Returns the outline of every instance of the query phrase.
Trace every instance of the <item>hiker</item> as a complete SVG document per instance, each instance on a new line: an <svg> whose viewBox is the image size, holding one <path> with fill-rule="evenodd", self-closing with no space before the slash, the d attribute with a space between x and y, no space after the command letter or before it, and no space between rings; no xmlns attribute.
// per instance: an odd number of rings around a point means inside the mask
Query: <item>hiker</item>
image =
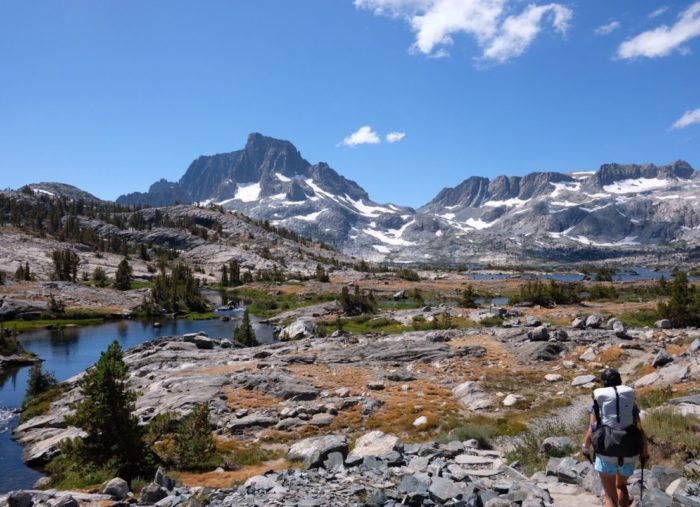
<svg viewBox="0 0 700 507"><path fill-rule="evenodd" d="M593 403L590 409L590 423L581 452L590 460L590 447L593 446L595 453L594 468L599 474L605 494L605 507L629 507L631 503L626 481L633 474L637 458L641 459L643 469L648 456L648 442L640 424L639 410L635 402L634 388L622 385L621 376L617 370L608 367L601 375L602 387L593 391Z"/></svg>

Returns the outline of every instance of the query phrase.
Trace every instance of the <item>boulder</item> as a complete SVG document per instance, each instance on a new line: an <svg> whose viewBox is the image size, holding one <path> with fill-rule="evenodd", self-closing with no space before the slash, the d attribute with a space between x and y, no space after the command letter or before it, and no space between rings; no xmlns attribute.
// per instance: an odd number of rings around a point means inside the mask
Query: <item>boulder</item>
<svg viewBox="0 0 700 507"><path fill-rule="evenodd" d="M622 321L616 318L612 318L607 322L608 329L612 330L615 335L619 338L623 338L627 337L626 329Z"/></svg>
<svg viewBox="0 0 700 507"><path fill-rule="evenodd" d="M526 319L525 325L529 327L534 327L541 326L542 324L541 320L538 318L534 316L527 316Z"/></svg>
<svg viewBox="0 0 700 507"><path fill-rule="evenodd" d="M118 478L114 478L106 483L103 488L102 493L108 495L117 500L122 500L127 497L129 492L129 488L127 483L124 479Z"/></svg>
<svg viewBox="0 0 700 507"><path fill-rule="evenodd" d="M316 336L317 332L317 327L314 318L303 317L293 322L282 330L279 335L279 339L283 341L301 339Z"/></svg>
<svg viewBox="0 0 700 507"><path fill-rule="evenodd" d="M659 329L669 329L671 328L671 324L669 320L667 319L661 319L655 322L655 327Z"/></svg>
<svg viewBox="0 0 700 507"><path fill-rule="evenodd" d="M549 333L548 329L544 326L540 326L535 328L528 331L527 336L530 341L547 341L549 338Z"/></svg>
<svg viewBox="0 0 700 507"><path fill-rule="evenodd" d="M502 405L509 407L514 406L521 398L522 400L522 396L512 394L508 394L502 401Z"/></svg>
<svg viewBox="0 0 700 507"><path fill-rule="evenodd" d="M651 363L653 367L662 367L669 363L674 361L674 358L663 349L662 349L653 358Z"/></svg>
<svg viewBox="0 0 700 507"><path fill-rule="evenodd" d="M525 342L520 348L519 352L524 361L553 361L559 359L560 354L565 350L565 346L558 342L547 341L549 342Z"/></svg>
<svg viewBox="0 0 700 507"><path fill-rule="evenodd" d="M545 380L549 382L558 382L564 380L563 376L560 374L555 373L551 373L546 375L545 376Z"/></svg>
<svg viewBox="0 0 700 507"><path fill-rule="evenodd" d="M657 487L663 490L665 490L676 480L682 477L682 473L678 470L669 467L658 465L652 465L649 475L655 482Z"/></svg>
<svg viewBox="0 0 700 507"><path fill-rule="evenodd" d="M59 500L54 506L55 507L79 507L79 503L78 502L73 496L69 495L63 495Z"/></svg>
<svg viewBox="0 0 700 507"><path fill-rule="evenodd" d="M350 466L352 466L362 462L365 457L370 457L383 458L396 450L400 450L402 447L399 441L398 437L384 433L380 431L372 431L358 438L353 449L348 455L345 462Z"/></svg>
<svg viewBox="0 0 700 507"><path fill-rule="evenodd" d="M550 333L550 339L553 339L554 341L561 342L565 342L569 341L569 337L567 332L562 329L558 329Z"/></svg>
<svg viewBox="0 0 700 507"><path fill-rule="evenodd" d="M14 491L9 494L7 498L7 505L10 507L31 507L34 502L30 493L25 491Z"/></svg>
<svg viewBox="0 0 700 507"><path fill-rule="evenodd" d="M492 401L490 397L480 386L477 381L468 381L459 385L453 389L453 393L459 400L462 405L469 410L478 410L488 408L492 405Z"/></svg>
<svg viewBox="0 0 700 507"><path fill-rule="evenodd" d="M206 336L202 335L198 335L194 337L194 342L197 348L200 349L209 350L214 348L215 342L210 338Z"/></svg>
<svg viewBox="0 0 700 507"><path fill-rule="evenodd" d="M585 327L595 329L600 328L603 322L603 318L602 316L597 314L592 314L594 315L589 315L586 319L585 323Z"/></svg>
<svg viewBox="0 0 700 507"><path fill-rule="evenodd" d="M588 374L586 375L577 376L577 377L572 380L571 386L575 387L580 386L584 386L590 383L591 383L595 382L596 378L596 376Z"/></svg>
<svg viewBox="0 0 700 507"><path fill-rule="evenodd" d="M153 504L159 501L168 496L167 490L156 483L151 483L142 489L140 497L140 502L147 504Z"/></svg>
<svg viewBox="0 0 700 507"><path fill-rule="evenodd" d="M330 453L339 452L345 455L348 449L348 443L346 437L341 435L326 435L324 436L307 438L296 443L291 447L288 453L288 459L291 461L302 461L307 469L320 466Z"/></svg>
<svg viewBox="0 0 700 507"><path fill-rule="evenodd" d="M695 339L690 345L687 350L687 353L691 355L698 353L700 350L700 339Z"/></svg>
<svg viewBox="0 0 700 507"><path fill-rule="evenodd" d="M559 437L555 436L544 439L540 447L540 453L549 456L562 456L568 453L575 448L575 444L571 438L564 436Z"/></svg>
<svg viewBox="0 0 700 507"><path fill-rule="evenodd" d="M575 329L584 329L586 326L586 318L576 317L571 323L570 325Z"/></svg>
<svg viewBox="0 0 700 507"><path fill-rule="evenodd" d="M464 483L456 483L449 479L442 477L433 477L429 490L430 496L439 502L444 503L452 499L455 499L461 495L465 495L467 492Z"/></svg>
<svg viewBox="0 0 700 507"><path fill-rule="evenodd" d="M169 491L175 487L175 482L173 479L166 475L164 469L161 467L159 467L155 475L154 482Z"/></svg>

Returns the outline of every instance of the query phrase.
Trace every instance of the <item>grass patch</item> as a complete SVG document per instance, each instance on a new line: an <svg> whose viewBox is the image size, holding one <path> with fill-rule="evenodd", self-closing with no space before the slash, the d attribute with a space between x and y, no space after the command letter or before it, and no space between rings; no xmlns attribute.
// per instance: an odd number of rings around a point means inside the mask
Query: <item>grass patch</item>
<svg viewBox="0 0 700 507"><path fill-rule="evenodd" d="M40 416L48 413L51 403L57 400L62 396L64 389L60 386L25 400L21 409L20 424L25 422L34 417Z"/></svg>
<svg viewBox="0 0 700 507"><path fill-rule="evenodd" d="M517 442L513 450L506 454L505 458L509 462L518 461L524 473L528 476L539 470L543 470L550 457L561 457L576 453L574 446L568 446L562 449L553 449L547 453L540 453L541 445L545 438L552 436L561 436L567 433L566 428L562 425L550 425L536 431L528 430L521 433L518 437Z"/></svg>
<svg viewBox="0 0 700 507"><path fill-rule="evenodd" d="M504 321L504 319L500 317L496 316L491 316L483 319L478 322L479 325L485 327L498 327L502 325Z"/></svg>
<svg viewBox="0 0 700 507"><path fill-rule="evenodd" d="M264 448L258 443L252 442L245 442L237 440L217 440L216 445L217 453L225 469L231 470L235 470L246 467L256 466L280 458L284 456L284 452L280 450L276 449L275 450Z"/></svg>
<svg viewBox="0 0 700 507"><path fill-rule="evenodd" d="M131 290L153 288L154 285L152 281L144 280L131 280L130 287Z"/></svg>
<svg viewBox="0 0 700 507"><path fill-rule="evenodd" d="M493 447L492 440L497 437L504 436L515 436L527 430L527 425L520 421L514 417L506 416L494 418L483 415L476 415L468 418L455 417L448 420L445 426L445 431L438 436L437 440L440 442L447 442L455 440L462 441L472 439L477 440L483 448L490 449Z"/></svg>
<svg viewBox="0 0 700 507"><path fill-rule="evenodd" d="M191 312L182 316L182 319L195 321L200 320L209 320L217 318L217 315L213 312Z"/></svg>
<svg viewBox="0 0 700 507"><path fill-rule="evenodd" d="M650 409L662 405L667 401L675 396L670 385L665 387L654 389L640 389L636 397L637 404L642 409Z"/></svg>
<svg viewBox="0 0 700 507"><path fill-rule="evenodd" d="M652 309L639 309L641 310L623 312L619 318L627 328L654 327L655 322L660 319L656 310Z"/></svg>
<svg viewBox="0 0 700 507"><path fill-rule="evenodd" d="M25 331L44 328L58 328L66 326L81 326L101 324L109 317L109 315L98 311L86 309L69 309L59 316L55 316L48 313L42 313L37 320L11 320L1 323L1 328L19 331Z"/></svg>
<svg viewBox="0 0 700 507"><path fill-rule="evenodd" d="M643 426L650 443L650 452L652 456L652 460L657 462L662 461L668 462L679 468L689 460L697 459L700 455L700 419L693 415L683 415L672 408L662 408L649 412L644 419Z"/></svg>
<svg viewBox="0 0 700 507"><path fill-rule="evenodd" d="M288 293L272 294L258 289L246 288L241 289L234 289L226 294L226 299L240 300L246 305L250 313L261 318L269 318L285 311L334 300L338 297L334 294L311 294L301 295L293 293Z"/></svg>

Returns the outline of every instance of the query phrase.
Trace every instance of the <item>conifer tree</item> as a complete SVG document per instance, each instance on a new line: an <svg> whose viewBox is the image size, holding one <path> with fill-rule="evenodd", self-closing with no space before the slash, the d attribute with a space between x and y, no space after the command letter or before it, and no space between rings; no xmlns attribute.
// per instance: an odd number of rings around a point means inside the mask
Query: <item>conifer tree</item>
<svg viewBox="0 0 700 507"><path fill-rule="evenodd" d="M234 339L243 345L249 347L258 345L256 337L250 321L249 311L246 309L243 314L242 321L239 327L234 331Z"/></svg>
<svg viewBox="0 0 700 507"><path fill-rule="evenodd" d="M87 371L79 382L82 400L74 405L75 414L67 418L67 423L80 428L88 434L84 437L75 440L65 447L69 458L74 463L110 470L127 481L147 471L146 448L143 439L143 431L133 413L135 407L136 393L128 387L128 373L121 347L115 340L100 357L97 363Z"/></svg>
<svg viewBox="0 0 700 507"><path fill-rule="evenodd" d="M117 271L115 277L115 288L122 291L129 290L131 286L133 268L129 265L128 261L125 257L118 266Z"/></svg>
<svg viewBox="0 0 700 507"><path fill-rule="evenodd" d="M28 381L27 385L26 398L30 398L48 391L57 386L57 380L51 372L43 372L42 369L41 363L38 362L33 365Z"/></svg>
<svg viewBox="0 0 700 507"><path fill-rule="evenodd" d="M212 434L212 427L210 419L209 409L206 403L199 403L194 405L192 412L182 421L177 432L175 460L179 468L184 469L194 469L206 463L212 456L215 450L215 446Z"/></svg>
<svg viewBox="0 0 700 507"><path fill-rule="evenodd" d="M224 264L221 269L221 286L225 287L229 285L229 281L228 266Z"/></svg>

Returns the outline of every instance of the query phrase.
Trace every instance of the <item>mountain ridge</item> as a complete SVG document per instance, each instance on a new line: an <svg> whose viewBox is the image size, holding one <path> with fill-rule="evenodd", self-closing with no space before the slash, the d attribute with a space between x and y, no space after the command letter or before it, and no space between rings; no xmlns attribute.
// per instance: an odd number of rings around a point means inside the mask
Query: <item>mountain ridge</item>
<svg viewBox="0 0 700 507"><path fill-rule="evenodd" d="M662 251L672 244L695 244L700 242L700 216L697 197L700 193L700 174L686 161L678 160L667 165L603 163L596 172L535 172L520 176L499 175L492 179L481 176L470 176L455 186L443 188L435 197L417 209L390 203L376 204L359 184L346 178L324 162L310 163L291 142L252 132L242 150L197 157L176 183L162 179L152 185L147 192L126 194L117 199L118 204L161 206L179 203L215 204L261 219L335 246L346 253L376 260L411 262L441 259L513 259L526 251L546 259L555 251L595 250L618 256L617 250L628 252Z"/></svg>

